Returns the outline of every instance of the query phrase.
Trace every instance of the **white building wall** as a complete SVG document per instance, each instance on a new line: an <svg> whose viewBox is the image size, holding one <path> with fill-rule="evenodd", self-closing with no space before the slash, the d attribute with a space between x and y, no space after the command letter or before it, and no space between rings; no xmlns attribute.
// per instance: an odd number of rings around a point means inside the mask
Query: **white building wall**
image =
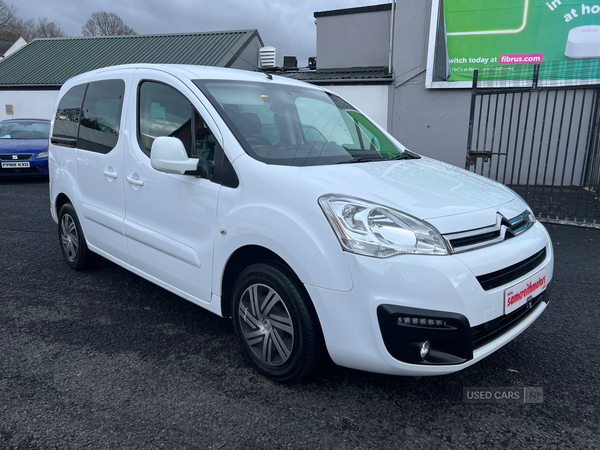
<svg viewBox="0 0 600 450"><path fill-rule="evenodd" d="M334 85L330 86L320 86L337 94L345 99L364 113L381 127L387 130L388 118L388 113L389 85Z"/></svg>
<svg viewBox="0 0 600 450"><path fill-rule="evenodd" d="M51 120L53 116L55 103L57 99L59 91L55 90L52 91L0 91L0 120L16 118L38 118ZM14 113L11 115L7 114L7 105L11 105Z"/></svg>

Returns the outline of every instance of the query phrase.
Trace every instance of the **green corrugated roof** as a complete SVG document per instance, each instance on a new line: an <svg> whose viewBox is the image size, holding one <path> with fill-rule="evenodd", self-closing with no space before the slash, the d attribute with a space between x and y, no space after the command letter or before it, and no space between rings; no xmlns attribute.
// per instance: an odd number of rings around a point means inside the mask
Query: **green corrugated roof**
<svg viewBox="0 0 600 450"><path fill-rule="evenodd" d="M262 43L257 30L237 30L193 33L97 37L80 37L39 39L33 41L0 63L0 86L44 86L61 85L72 76L98 68L122 64L139 63L172 64L188 64L229 67L254 36Z"/></svg>
<svg viewBox="0 0 600 450"><path fill-rule="evenodd" d="M333 83L337 84L346 83L390 83L394 80L390 75L387 67L359 67L355 68L320 69L313 70L277 72L278 75L315 84L329 84Z"/></svg>

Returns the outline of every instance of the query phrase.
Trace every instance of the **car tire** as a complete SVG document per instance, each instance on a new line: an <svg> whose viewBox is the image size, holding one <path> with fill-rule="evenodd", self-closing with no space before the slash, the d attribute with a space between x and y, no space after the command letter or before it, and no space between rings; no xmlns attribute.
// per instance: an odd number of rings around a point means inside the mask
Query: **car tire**
<svg viewBox="0 0 600 450"><path fill-rule="evenodd" d="M60 247L64 258L71 268L78 270L84 270L97 266L101 259L100 256L90 251L88 247L76 213L73 207L70 203L66 203L61 207L58 217L58 235Z"/></svg>
<svg viewBox="0 0 600 450"><path fill-rule="evenodd" d="M234 286L232 301L232 317L235 330L248 356L260 373L274 381L289 384L296 383L314 375L322 365L326 356L326 349L320 325L314 308L302 284L288 268L280 264L271 261L251 265L240 274Z"/></svg>

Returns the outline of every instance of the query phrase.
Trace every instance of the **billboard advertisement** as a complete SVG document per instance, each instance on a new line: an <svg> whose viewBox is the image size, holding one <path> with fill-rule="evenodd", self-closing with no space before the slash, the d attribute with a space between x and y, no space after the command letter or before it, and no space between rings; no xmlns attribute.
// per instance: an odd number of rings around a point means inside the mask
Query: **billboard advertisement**
<svg viewBox="0 0 600 450"><path fill-rule="evenodd" d="M449 68L449 82L472 81L474 70L493 73L495 79L517 79L520 73L527 73L518 70L519 66L564 61L567 66L584 68L592 62L597 65L600 60L600 0L442 0L434 0L432 11L439 25L439 12L443 11L444 24ZM589 70L569 70L568 76L558 71L548 73L547 77L589 78Z"/></svg>

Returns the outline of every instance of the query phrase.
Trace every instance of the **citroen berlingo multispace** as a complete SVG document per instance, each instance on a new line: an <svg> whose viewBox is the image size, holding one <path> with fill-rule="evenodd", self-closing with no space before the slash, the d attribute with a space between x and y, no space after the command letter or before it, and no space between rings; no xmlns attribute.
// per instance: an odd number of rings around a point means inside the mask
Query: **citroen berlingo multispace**
<svg viewBox="0 0 600 450"><path fill-rule="evenodd" d="M194 66L160 65L132 65L105 68L74 77L61 88L52 125L49 156L51 213L58 226L58 239L66 262L74 269L88 268L102 257L220 316L231 318L244 350L259 371L275 381L293 383L313 375L327 357L342 366L379 373L417 376L446 374L466 368L508 343L537 319L547 306L549 287L553 274L553 250L549 235L520 196L501 184L412 152L349 103L326 89L266 73Z"/></svg>

